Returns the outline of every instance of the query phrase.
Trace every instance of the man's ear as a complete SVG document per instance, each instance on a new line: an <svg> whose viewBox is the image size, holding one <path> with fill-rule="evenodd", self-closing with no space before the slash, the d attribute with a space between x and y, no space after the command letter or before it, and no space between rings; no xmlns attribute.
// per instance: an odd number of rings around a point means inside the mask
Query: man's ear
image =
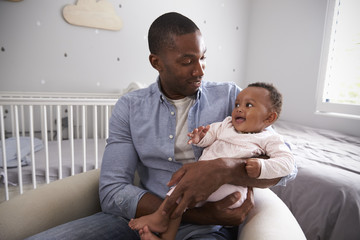
<svg viewBox="0 0 360 240"><path fill-rule="evenodd" d="M153 68L159 71L159 73L162 69L160 62L160 60L158 56L154 54L150 54L149 56L149 60Z"/></svg>
<svg viewBox="0 0 360 240"><path fill-rule="evenodd" d="M270 112L265 120L265 123L269 126L273 124L277 119L278 115L276 112Z"/></svg>

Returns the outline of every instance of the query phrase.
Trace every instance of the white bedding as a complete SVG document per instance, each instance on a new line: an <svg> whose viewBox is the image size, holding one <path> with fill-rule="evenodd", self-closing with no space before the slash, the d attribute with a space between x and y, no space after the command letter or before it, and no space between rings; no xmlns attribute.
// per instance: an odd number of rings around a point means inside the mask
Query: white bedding
<svg viewBox="0 0 360 240"><path fill-rule="evenodd" d="M59 178L58 141L48 141L49 157L49 176L51 181L57 180ZM62 158L62 172L63 178L71 175L71 165L70 144L70 140L63 140L61 144L62 152L61 150ZM35 153L36 175L37 183L45 183L45 174L46 164L45 149L43 148ZM74 139L74 166L75 174L83 171L83 139ZM86 139L86 166L87 170L95 169L95 162L94 139ZM22 176L24 185L31 184L32 182L32 165L30 161L28 166L22 166ZM18 184L18 168L8 168L8 179L11 184ZM100 168L105 145L105 139L98 139L98 165ZM1 167L0 172L4 171Z"/></svg>

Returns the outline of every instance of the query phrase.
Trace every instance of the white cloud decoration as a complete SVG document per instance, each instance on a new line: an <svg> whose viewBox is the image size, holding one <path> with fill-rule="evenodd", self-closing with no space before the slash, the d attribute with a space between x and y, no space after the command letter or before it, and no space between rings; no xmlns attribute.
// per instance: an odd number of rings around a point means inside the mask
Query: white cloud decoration
<svg viewBox="0 0 360 240"><path fill-rule="evenodd" d="M117 31L121 29L123 25L122 21L118 15L117 15L113 6L108 0L98 0L100 1L92 0L78 0L75 5L66 5L63 10L63 16L68 23L71 24L80 26L96 28Z"/></svg>

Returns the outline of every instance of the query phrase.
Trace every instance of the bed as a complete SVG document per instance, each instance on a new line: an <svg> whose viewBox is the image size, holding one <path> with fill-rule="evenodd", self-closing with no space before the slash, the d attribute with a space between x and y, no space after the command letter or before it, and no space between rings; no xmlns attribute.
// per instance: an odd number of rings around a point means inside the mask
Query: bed
<svg viewBox="0 0 360 240"><path fill-rule="evenodd" d="M297 162L298 172L296 179L288 183L286 187L273 187L272 190L282 199L292 212L303 230L307 238L311 240L322 239L336 240L341 239L360 239L360 138L346 135L337 132L321 129L317 129L283 121L278 121L274 126L275 130L284 136L285 141L290 145Z"/></svg>

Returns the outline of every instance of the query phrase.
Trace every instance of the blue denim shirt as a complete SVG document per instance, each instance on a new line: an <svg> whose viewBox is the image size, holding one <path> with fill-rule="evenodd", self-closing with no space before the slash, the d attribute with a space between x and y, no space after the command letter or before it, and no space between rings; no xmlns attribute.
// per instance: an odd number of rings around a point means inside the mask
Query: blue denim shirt
<svg viewBox="0 0 360 240"><path fill-rule="evenodd" d="M109 136L103 157L100 180L100 198L103 211L124 217L128 219L134 218L139 199L148 191L160 197L164 198L169 189L166 185L173 173L183 165L174 158L174 150L176 123L175 108L160 91L159 80L147 88L128 93L119 99L113 110L109 125ZM216 83L203 81L201 87L197 93L195 102L188 113L188 131L192 131L196 127L222 121L225 117L230 116L235 103L236 96L242 90L233 83ZM133 185L134 174L137 169L141 182L142 188ZM202 148L193 146L195 157L197 161L202 153ZM282 179L279 184L284 184L291 176Z"/></svg>

